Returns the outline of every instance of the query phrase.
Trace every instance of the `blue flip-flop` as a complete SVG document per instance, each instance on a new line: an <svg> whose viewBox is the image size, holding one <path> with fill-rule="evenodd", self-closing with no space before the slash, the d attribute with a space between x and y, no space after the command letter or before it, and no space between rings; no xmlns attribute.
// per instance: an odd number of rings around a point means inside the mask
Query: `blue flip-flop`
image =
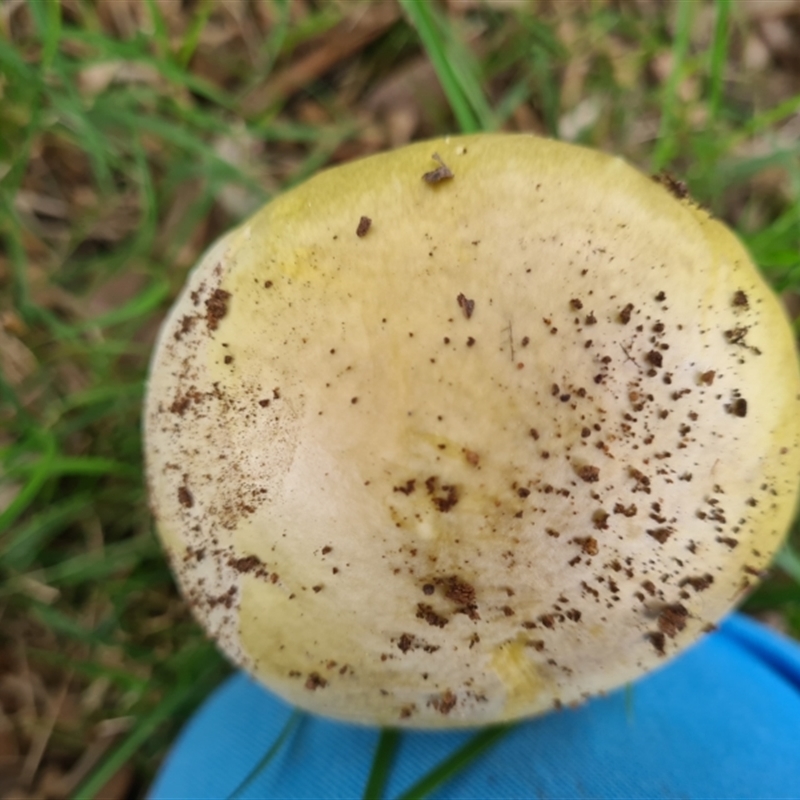
<svg viewBox="0 0 800 800"><path fill-rule="evenodd" d="M715 631L671 663L628 688L591 701L579 709L562 711L516 725L496 746L435 791L434 798L691 798L800 798L800 645L736 614ZM279 737L294 711L241 673L224 682L186 726L151 789L150 800L227 798L237 789ZM303 714L276 754L238 796L244 798L362 798L380 733L375 729L337 723ZM472 732L445 733L403 732L384 797L398 798L426 773L476 734Z"/></svg>

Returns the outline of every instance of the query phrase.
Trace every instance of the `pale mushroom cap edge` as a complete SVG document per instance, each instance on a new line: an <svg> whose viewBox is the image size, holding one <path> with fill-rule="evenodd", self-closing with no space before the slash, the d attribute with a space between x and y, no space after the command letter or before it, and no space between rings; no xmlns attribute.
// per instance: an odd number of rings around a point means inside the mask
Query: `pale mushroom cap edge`
<svg viewBox="0 0 800 800"><path fill-rule="evenodd" d="M220 241L201 259L165 323L152 362L145 413L147 474L153 513L182 590L200 621L232 660L292 703L318 713L356 722L415 727L475 726L532 715L612 689L664 663L709 630L754 585L784 536L795 511L800 470L800 378L792 331L780 305L734 236L706 212L614 157L528 135L480 135L423 142L324 172L276 199ZM421 176L440 167L435 152L455 177L429 183Z"/></svg>

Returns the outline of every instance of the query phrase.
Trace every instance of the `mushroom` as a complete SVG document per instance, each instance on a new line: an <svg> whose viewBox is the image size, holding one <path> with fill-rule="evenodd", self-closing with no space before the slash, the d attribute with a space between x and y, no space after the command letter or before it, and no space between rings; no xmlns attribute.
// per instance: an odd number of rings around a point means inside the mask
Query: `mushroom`
<svg viewBox="0 0 800 800"><path fill-rule="evenodd" d="M481 135L424 142L328 170L274 200L203 256L164 324L152 363L145 417L147 476L157 528L193 612L232 660L290 702L323 715L364 723L433 728L472 726L535 715L617 687L665 663L708 631L756 583L791 523L800 476L800 377L790 326L781 306L730 231L668 182L652 181L616 157L528 135Z"/></svg>

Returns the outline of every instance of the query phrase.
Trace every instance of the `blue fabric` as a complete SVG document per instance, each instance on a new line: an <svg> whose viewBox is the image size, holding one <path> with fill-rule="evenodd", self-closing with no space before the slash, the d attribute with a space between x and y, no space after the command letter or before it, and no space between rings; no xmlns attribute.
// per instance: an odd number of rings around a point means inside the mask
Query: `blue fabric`
<svg viewBox="0 0 800 800"><path fill-rule="evenodd" d="M591 701L577 710L566 710L520 724L494 748L436 792L435 798L677 798L800 798L800 646L743 617L733 615L717 631L675 661L627 689ZM151 800L228 797L269 749L293 711L240 673L221 686L187 725L151 789ZM361 798L378 738L378 731L303 716L300 725L264 771L249 786L242 798ZM471 733L403 733L385 797L397 797L438 762L475 734Z"/></svg>

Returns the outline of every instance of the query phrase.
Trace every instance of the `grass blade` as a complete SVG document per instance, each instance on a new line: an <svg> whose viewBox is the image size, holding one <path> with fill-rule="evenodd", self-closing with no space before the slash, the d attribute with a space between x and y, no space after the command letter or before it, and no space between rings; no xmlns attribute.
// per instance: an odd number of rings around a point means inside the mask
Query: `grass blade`
<svg viewBox="0 0 800 800"><path fill-rule="evenodd" d="M126 738L76 790L74 796L75 800L93 800L99 791L136 753L161 725L180 713L182 709L199 700L207 694L218 677L216 664L197 679L167 697L149 714L141 718Z"/></svg>
<svg viewBox="0 0 800 800"><path fill-rule="evenodd" d="M19 528L5 547L0 550L0 563L5 568L19 572L29 569L36 561L42 549L46 547L50 540L83 515L91 506L91 495L83 492L34 515Z"/></svg>
<svg viewBox="0 0 800 800"><path fill-rule="evenodd" d="M385 788L388 781L401 734L397 729L386 728L381 731L368 780L363 793L363 800L382 800Z"/></svg>
<svg viewBox="0 0 800 800"><path fill-rule="evenodd" d="M195 9L193 18L191 24L184 37L176 60L181 67L187 67L199 43L201 36L210 16L212 9L212 4L211 0L201 0L199 8Z"/></svg>
<svg viewBox="0 0 800 800"><path fill-rule="evenodd" d="M776 556L774 563L790 576L800 586L800 555L793 549L789 543L786 543Z"/></svg>
<svg viewBox="0 0 800 800"><path fill-rule="evenodd" d="M305 716L299 710L295 709L287 721L276 739L265 754L228 797L228 800L234 800L242 795L248 787L277 754L292 734L296 731Z"/></svg>
<svg viewBox="0 0 800 800"><path fill-rule="evenodd" d="M450 756L441 762L401 795L399 800L422 800L430 796L434 791L468 767L485 752L494 746L516 726L510 725L488 727L476 734L463 746Z"/></svg>
<svg viewBox="0 0 800 800"><path fill-rule="evenodd" d="M730 0L717 0L715 8L716 12L715 24L710 52L710 70L709 102L711 117L717 119L722 105L726 63L728 56L730 10L731 6Z"/></svg>
<svg viewBox="0 0 800 800"><path fill-rule="evenodd" d="M42 457L37 463L27 482L0 515L0 534L10 526L32 503L52 475L51 465L56 456L56 446L51 436L47 436L45 441L46 447L45 452Z"/></svg>
<svg viewBox="0 0 800 800"><path fill-rule="evenodd" d="M678 150L678 142L675 134L676 108L678 101L678 89L681 81L685 76L686 65L689 49L692 20L695 6L693 0L680 0L677 4L677 30L672 50L673 58L672 68L662 94L662 112L657 144L652 159L652 171L657 172L670 162Z"/></svg>
<svg viewBox="0 0 800 800"><path fill-rule="evenodd" d="M416 29L438 77L462 132L473 133L480 130L480 124L469 102L462 89L460 81L449 60L446 46L435 20L431 6L426 2L419 3L415 0L400 0L400 4L411 22Z"/></svg>

